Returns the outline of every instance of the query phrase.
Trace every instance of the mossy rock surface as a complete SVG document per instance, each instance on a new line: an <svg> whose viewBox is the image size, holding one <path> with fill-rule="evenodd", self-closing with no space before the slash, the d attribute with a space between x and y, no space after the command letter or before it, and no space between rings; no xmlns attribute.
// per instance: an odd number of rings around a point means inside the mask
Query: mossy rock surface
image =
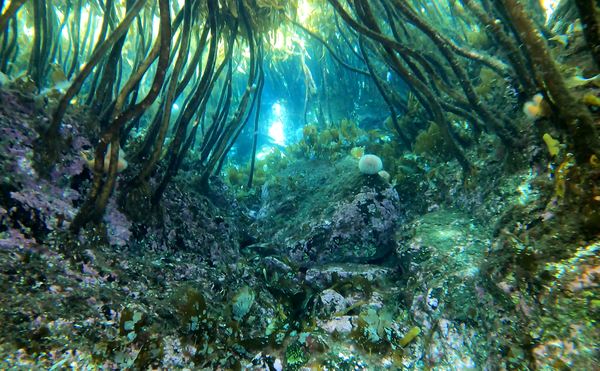
<svg viewBox="0 0 600 371"><path fill-rule="evenodd" d="M349 156L336 163L322 160L299 161L289 166L281 172L279 182L270 182L262 188L262 206L259 213L258 230L260 234L274 236L271 240L277 252L287 254L295 262L310 265L337 262L363 263L377 261L394 251L394 235L401 217L400 201L396 192L387 181L378 175L369 176L359 172L356 160Z"/></svg>

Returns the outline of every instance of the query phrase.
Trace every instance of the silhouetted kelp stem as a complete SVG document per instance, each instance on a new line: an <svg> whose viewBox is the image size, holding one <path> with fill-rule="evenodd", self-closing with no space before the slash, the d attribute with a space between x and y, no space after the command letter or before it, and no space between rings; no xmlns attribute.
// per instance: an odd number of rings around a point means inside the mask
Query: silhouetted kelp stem
<svg viewBox="0 0 600 371"><path fill-rule="evenodd" d="M146 55L149 50L146 43L145 39L145 35L146 31L142 19L146 20L146 17L137 17L136 30L137 30L136 35L136 50L135 57L134 61L132 65L133 70L136 70L139 66L140 58Z"/></svg>
<svg viewBox="0 0 600 371"><path fill-rule="evenodd" d="M131 119L147 109L155 100L159 94L165 78L170 50L171 34L169 6L168 0L159 0L160 18L159 36L161 45L161 50L153 83L147 96L139 103L130 109L120 114L110 125L96 147L93 179L86 199L71 223L69 230L75 235L87 223L92 215L97 223L103 217L104 211L115 182L118 163L118 138L119 130ZM110 163L105 182L103 184L105 154L109 143L111 143ZM96 52L104 50L100 48Z"/></svg>
<svg viewBox="0 0 600 371"><path fill-rule="evenodd" d="M391 8L386 0L380 0L380 3L384 10L387 16L387 21L394 37L398 42L402 42L402 39L399 34L396 27L397 23L394 18L394 15ZM407 53L401 53L401 57L409 67L417 76L422 82L426 83L428 82L426 78L423 74L421 70L413 63L411 59L406 56ZM437 89L436 85L432 85L433 89ZM417 52L412 55L416 55L420 57ZM427 66L422 65L426 70ZM424 61L422 58L420 61ZM399 23L402 24L402 22Z"/></svg>
<svg viewBox="0 0 600 371"><path fill-rule="evenodd" d="M43 35L42 39L40 59L40 65L38 68L39 80L42 88L45 87L46 76L49 69L49 59L48 59L52 44L52 40L55 38L53 34L53 22L54 8L51 2L43 1L40 6L40 10L42 11L42 31Z"/></svg>
<svg viewBox="0 0 600 371"><path fill-rule="evenodd" d="M236 19L234 28L226 44L226 49L223 61L217 70L217 75L211 78L212 70L204 69L207 74L203 75L203 84L205 84L210 81L209 89L213 90L215 85L217 76L219 76L226 67L228 68L227 74L224 81L216 108L212 118L212 122L204 132L203 141L199 148L200 156L199 154L201 164L203 164L212 149L217 137L216 132L221 129L219 126L223 121L225 109L223 106L225 98L231 87L232 63L232 58L235 38L237 34L238 23ZM202 106L200 112L204 112L208 99L204 99L202 90L197 89L194 98L193 106L195 107L202 102ZM196 113L192 110L185 110L189 112L185 115L185 119L188 123ZM212 64L216 62L213 58ZM205 75L208 79L204 79ZM227 104L227 111L229 106Z"/></svg>
<svg viewBox="0 0 600 371"><path fill-rule="evenodd" d="M230 54L226 57L228 61L227 66L227 73L223 84L222 89L213 119L211 124L206 132L204 140L201 148L200 161L203 165L210 155L217 140L225 128L231 106L232 90L233 66L233 48L229 48Z"/></svg>
<svg viewBox="0 0 600 371"><path fill-rule="evenodd" d="M224 81L222 87L218 102L213 117L212 122L206 131L200 150L200 163L204 164L213 150L215 144L225 128L231 104L232 90L233 66L233 48L235 36L231 36L228 43L227 54L225 58L227 61L227 73ZM237 28L237 23L235 27Z"/></svg>
<svg viewBox="0 0 600 371"><path fill-rule="evenodd" d="M193 145L199 125L202 125L202 133L205 142L207 140L206 131L204 127L204 117L206 112L205 110L208 103L208 99L203 99L200 107L197 111L202 115L202 119L196 121L180 151L177 161L176 168L177 169L180 167L189 149ZM224 69L227 64L228 66L228 61L229 60L225 59L216 70L208 88L208 91L212 91L217 80L220 76ZM211 51L209 55L214 54L214 48L213 43L211 38Z"/></svg>
<svg viewBox="0 0 600 371"><path fill-rule="evenodd" d="M330 53L333 58L344 67L351 71L367 76L370 76L368 72L355 68L351 66L346 63L334 52L329 44L319 36L309 30L299 23L294 21L286 15L287 19L293 24L300 28L305 32L315 39L322 43L325 47Z"/></svg>
<svg viewBox="0 0 600 371"><path fill-rule="evenodd" d="M389 58L393 63L392 67L411 88L414 92L419 101L431 114L434 121L437 125L448 146L449 150L463 168L465 178L469 177L475 173L475 169L470 163L464 154L456 144L448 128L446 119L434 93L421 81L412 74L406 67L399 63L398 58ZM402 45L382 34L374 31L362 25L356 21L347 13L338 0L328 0L348 25L360 33L374 40L378 41L385 47L393 48L397 51L403 50ZM375 20L370 20L372 26L376 25Z"/></svg>
<svg viewBox="0 0 600 371"><path fill-rule="evenodd" d="M600 11L595 0L574 0L578 8L585 38L597 67L600 67Z"/></svg>
<svg viewBox="0 0 600 371"><path fill-rule="evenodd" d="M359 38L359 44L361 52L375 84L385 102L388 106L390 112L390 116L394 127L405 149L410 150L412 146L409 138L405 135L397 121L396 112L390 98L384 89L381 82L378 78L373 66L372 65L369 58L364 46L364 36L360 35Z"/></svg>
<svg viewBox="0 0 600 371"><path fill-rule="evenodd" d="M259 66L259 80L257 94L258 98L256 108L256 112L254 122L253 138L252 153L249 176L247 186L249 189L252 188L254 169L256 160L256 156L258 136L259 121L261 104L262 93L264 86L265 80L265 76L263 68L262 56Z"/></svg>
<svg viewBox="0 0 600 371"><path fill-rule="evenodd" d="M5 55L7 52L7 48L9 44L10 46L9 37L10 34L11 33L7 32L2 35L0 35L1 42L0 51L0 61L2 61L5 59ZM0 64L0 70L4 69L3 68L4 63ZM14 33L12 36L13 39L17 37ZM11 25L7 24L7 27Z"/></svg>
<svg viewBox="0 0 600 371"><path fill-rule="evenodd" d="M28 73L31 77L37 88L40 90L42 89L41 73L40 69L42 69L41 60L41 48L43 35L42 24L42 18L45 17L45 7L42 0L33 0L34 32L28 68Z"/></svg>
<svg viewBox="0 0 600 371"><path fill-rule="evenodd" d="M110 22L112 9L113 9L113 0L105 0L104 11L100 32L97 39L95 43L94 52L102 43L105 40L108 29L108 26Z"/></svg>
<svg viewBox="0 0 600 371"><path fill-rule="evenodd" d="M106 0L104 10L103 18L99 35L94 47L94 54L99 46L101 46L105 39L108 28L109 21L111 16L111 12L113 7L113 0ZM86 105L91 105L96 91L96 87L100 76L102 71L101 67L99 67L94 74L88 96L85 102Z"/></svg>
<svg viewBox="0 0 600 371"><path fill-rule="evenodd" d="M142 48L144 51L144 55L149 51L152 44L152 37L153 29L152 25L153 21L153 16L156 11L157 3L154 3L150 11L145 13L145 17L139 21L139 26L140 30L142 30L141 34L141 38Z"/></svg>
<svg viewBox="0 0 600 371"><path fill-rule="evenodd" d="M112 100L113 94L113 90L115 87L115 81L117 74L117 66L121 57L122 51L128 32L127 29L120 38L114 43L108 56L104 63L99 83L96 89L94 99L96 103L91 109L97 114L108 108ZM126 6L128 10L131 8L133 0L126 0Z"/></svg>
<svg viewBox="0 0 600 371"><path fill-rule="evenodd" d="M113 118L118 117L121 113L126 100L129 95L132 91L139 83L152 64L159 55L161 51L161 43L160 39L157 39L154 45L143 62L135 72L130 77L117 97L112 116Z"/></svg>
<svg viewBox="0 0 600 371"><path fill-rule="evenodd" d="M534 64L541 71L550 96L558 111L561 122L568 131L573 142L572 149L578 163L582 165L590 161L592 155L600 156L600 140L595 126L595 122L585 105L575 98L568 88L548 47L545 38L541 35L531 17L519 0L501 0L501 4L512 18L521 39L525 44L530 58Z"/></svg>
<svg viewBox="0 0 600 371"><path fill-rule="evenodd" d="M145 43L146 38L145 35L147 33L146 26L147 14L143 21L138 16L137 28L138 32L137 45L137 50L133 64L132 71L136 71L140 68L144 61L140 61L142 57L150 55L151 49L150 51L151 42ZM137 127L141 116L138 116L129 122L121 132L120 137L120 143L123 148L126 144L127 140L133 127ZM130 89L132 94L126 96L127 104L128 108L134 106L137 101L141 79ZM114 108L116 105L116 99L115 99L109 108ZM149 40L151 41L152 37L150 35Z"/></svg>
<svg viewBox="0 0 600 371"><path fill-rule="evenodd" d="M15 16L10 24L12 32L15 36L12 43L10 43L7 52L4 66L6 66L3 72L5 72L8 74L15 68L14 64L18 55L19 50L18 39L18 18ZM7 63L10 62L10 64Z"/></svg>
<svg viewBox="0 0 600 371"><path fill-rule="evenodd" d="M255 122L259 119L260 109L260 105L262 90L264 86L263 54L263 50L262 43L258 43L258 65L259 75L257 85L252 88L256 90L252 97L252 101L250 104L250 108L242 124L237 126L235 133L228 143L224 153L219 160L215 173L219 174L227 158L227 154L235 143L238 137L251 117L254 108L256 108Z"/></svg>
<svg viewBox="0 0 600 371"><path fill-rule="evenodd" d="M179 116L175 125L175 134L169 146L169 151L168 164L162 179L150 200L152 205L156 205L160 199L169 182L176 173L186 152L188 148L187 140L182 147L182 141L187 131L189 123L196 114L202 115L206 107L206 103L214 85L212 81L217 54L217 45L219 37L217 22L217 12L218 6L214 0L208 1L208 17L199 47L204 48L209 29L211 33L211 38L208 58L201 78L192 96L185 105L183 113ZM235 38L236 32L232 32L232 37L229 48L233 49L233 42ZM188 139L193 140L196 131L193 128ZM142 175L148 177L150 173L140 175L140 180ZM228 56L223 63L227 63ZM202 107L198 108L202 101Z"/></svg>
<svg viewBox="0 0 600 371"><path fill-rule="evenodd" d="M92 7L88 13L88 17L86 21L86 26L84 34L83 45L82 43L80 55L81 60L85 61L89 57L94 45L93 43L93 39L91 36L91 32L93 28L94 30L96 26L96 22L95 11Z"/></svg>
<svg viewBox="0 0 600 371"><path fill-rule="evenodd" d="M74 9L74 26L71 30L71 39L74 43L73 48L73 55L70 68L69 68L66 76L69 80L79 65L79 58L80 36L79 34L80 30L81 16L82 0L77 0Z"/></svg>
<svg viewBox="0 0 600 371"><path fill-rule="evenodd" d="M253 90L252 86L256 78L257 72L256 50L255 39L253 35L253 31L248 21L245 8L241 5L238 9L247 33L247 40L250 51L250 68L247 85L246 89L242 97L232 120L225 127L217 142L212 146L213 150L203 170L200 180L200 187L205 189L208 185L208 180L221 156L225 156L228 143L232 136L235 132L243 118L248 104L249 97Z"/></svg>
<svg viewBox="0 0 600 371"><path fill-rule="evenodd" d="M450 65L458 80L469 102L475 111L490 128L501 140L504 145L508 148L514 148L514 141L501 122L496 117L495 118L476 94L464 68L461 66L459 61L455 54L455 49L450 47L450 43L446 40L430 25L418 16L405 2L405 0L391 0L396 7L409 21L423 32L438 48Z"/></svg>
<svg viewBox="0 0 600 371"><path fill-rule="evenodd" d="M230 30L231 34L228 40L227 54L225 55L225 59L227 62L227 74L223 83L220 96L213 116L212 123L208 128L204 137L202 145L200 148L200 163L203 165L210 155L214 147L214 146L225 127L231 105L233 69L233 49L235 38L237 35L238 25L239 21L235 20L233 29Z"/></svg>
<svg viewBox="0 0 600 371"><path fill-rule="evenodd" d="M481 8L471 0L461 0L462 4L471 10L471 11L479 20L496 40L505 51L509 60L516 73L518 79L528 99L534 96L537 90L530 73L527 68L527 62L518 46L504 30L503 24L498 19L493 19Z"/></svg>
<svg viewBox="0 0 600 371"><path fill-rule="evenodd" d="M312 77L312 74L305 62L305 56L306 50L302 47L300 47L300 60L302 71L304 78L304 88L305 94L304 93L303 119L303 126L308 126L308 111L309 103L313 94L316 93L316 86Z"/></svg>
<svg viewBox="0 0 600 371"><path fill-rule="evenodd" d="M363 58L362 57L354 48L354 47L350 42L340 26L337 15L337 13L334 13L334 17L336 25L336 29L337 29L340 36L347 46L350 51L360 60L364 62Z"/></svg>
<svg viewBox="0 0 600 371"><path fill-rule="evenodd" d="M15 17L16 14L21 7L27 0L12 0L6 9L5 12L0 15L0 36L7 31L8 22L11 18Z"/></svg>
<svg viewBox="0 0 600 371"><path fill-rule="evenodd" d="M140 58L146 55L149 50L149 45L146 44L145 37L146 29L145 29L143 20L147 18L141 16L137 18L136 29L135 36L136 34L135 53L135 57L134 61L132 65L133 70L137 69L140 62Z"/></svg>
<svg viewBox="0 0 600 371"><path fill-rule="evenodd" d="M445 110L454 114L462 117L473 126L473 129L476 140L484 130L485 126L476 115L472 113L453 104L448 103L444 102L440 102L441 107Z"/></svg>
<svg viewBox="0 0 600 371"><path fill-rule="evenodd" d="M8 40L7 43L3 43L3 48L0 55L0 72L7 74L9 70L8 65L8 61L11 60L11 56L16 55L17 46L18 26L18 21L15 15L9 24L7 25L11 27L10 39L8 39L8 32L4 34L3 42L4 41Z"/></svg>
<svg viewBox="0 0 600 371"><path fill-rule="evenodd" d="M412 24L415 16L428 26L436 31L438 38L442 41L453 51L458 55L463 57L480 63L495 71L495 72L504 77L509 76L511 72L509 67L502 61L490 55L480 53L468 47L462 47L456 44L454 41L443 36L428 23L424 21L422 17L405 1L402 1L403 8L399 8L400 3L396 0L390 0L393 4L396 10L399 12ZM409 18L407 11L409 11L411 16Z"/></svg>
<svg viewBox="0 0 600 371"><path fill-rule="evenodd" d="M180 32L176 35L178 36L176 39L170 55L169 62L170 65L173 64L173 61L177 52L179 49L183 36Z"/></svg>
<svg viewBox="0 0 600 371"><path fill-rule="evenodd" d="M408 66L423 83L428 84L439 97L440 94L438 88L438 86L452 96L456 95L453 89L446 85L442 79L436 74L433 67L423 56L407 46L400 56ZM379 0L385 11L394 37L399 43L403 42L397 30L396 25L399 23L394 20L395 15L387 0ZM423 69L428 75L426 77L421 70L412 60L413 58ZM407 30L404 29L406 35L408 35ZM399 24L403 25L402 20Z"/></svg>
<svg viewBox="0 0 600 371"><path fill-rule="evenodd" d="M139 174L140 181L147 181L151 173L159 160L163 147L170 121L173 103L180 73L189 51L189 43L191 23L191 10L192 0L186 0L183 9L184 13L183 28L181 34L181 42L178 55L170 79L168 87L166 92L161 125L154 147L154 149L148 160L147 160Z"/></svg>
<svg viewBox="0 0 600 371"><path fill-rule="evenodd" d="M155 143L160 128L160 124L162 121L162 115L164 108L164 104L161 104L153 118L149 128L146 132L143 143L138 151L133 158L133 162L142 162L147 159ZM184 12L180 10L175 19L173 20L170 33L175 34L183 19ZM128 126L125 131L129 132L138 118L131 123L132 126Z"/></svg>
<svg viewBox="0 0 600 371"><path fill-rule="evenodd" d="M183 91L190 81L195 72L205 47L209 32L210 28L206 23L199 40L196 46L194 54L191 60L188 64L188 67L177 88L175 94L176 100Z"/></svg>
<svg viewBox="0 0 600 371"><path fill-rule="evenodd" d="M144 6L146 0L138 0L119 25L103 43L96 50L81 70L73 80L70 86L60 100L58 105L53 114L51 122L45 134L38 139L35 146L37 169L42 174L47 173L48 169L54 166L59 158L62 145L62 138L60 134L61 123L68 106L73 98L80 90L84 82L97 64L101 61L105 54L127 29L137 14Z"/></svg>
<svg viewBox="0 0 600 371"><path fill-rule="evenodd" d="M62 32L64 28L67 23L70 13L71 9L71 2L72 1L68 0L65 7L64 14L63 18L58 27L56 32L53 37L55 41L52 46L48 61L55 61L57 53L61 48L60 41L62 37ZM50 65L48 65L48 72L50 68Z"/></svg>

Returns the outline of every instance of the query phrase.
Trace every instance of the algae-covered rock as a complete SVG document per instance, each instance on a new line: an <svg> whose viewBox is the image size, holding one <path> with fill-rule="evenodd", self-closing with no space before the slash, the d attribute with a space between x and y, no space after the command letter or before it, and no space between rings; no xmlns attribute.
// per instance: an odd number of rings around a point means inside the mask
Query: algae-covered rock
<svg viewBox="0 0 600 371"><path fill-rule="evenodd" d="M269 182L262 187L262 206L258 214L257 229L260 234L271 236L270 241L275 247L275 252L288 255L292 261L312 266L316 263L343 262L364 263L378 260L393 252L395 244L394 235L401 216L400 202L396 192L387 181L380 177L367 176L358 172L357 161L350 156L337 163L333 164L327 161L312 160L300 161L289 166L280 174L281 178L293 179L293 186L288 182Z"/></svg>

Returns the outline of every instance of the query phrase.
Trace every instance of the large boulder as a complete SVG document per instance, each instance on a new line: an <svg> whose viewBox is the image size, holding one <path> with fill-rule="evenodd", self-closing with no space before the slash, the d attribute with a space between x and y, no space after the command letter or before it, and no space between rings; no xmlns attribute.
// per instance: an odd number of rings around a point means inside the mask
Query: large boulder
<svg viewBox="0 0 600 371"><path fill-rule="evenodd" d="M323 160L309 160L295 162L281 172L280 176L264 185L262 191L261 207L255 225L259 234L269 237L271 251L285 254L294 262L306 265L347 262L358 263L375 262L394 252L395 231L401 218L399 197L389 182L378 175L366 175L359 172L357 162L354 158L348 157L336 163Z"/></svg>

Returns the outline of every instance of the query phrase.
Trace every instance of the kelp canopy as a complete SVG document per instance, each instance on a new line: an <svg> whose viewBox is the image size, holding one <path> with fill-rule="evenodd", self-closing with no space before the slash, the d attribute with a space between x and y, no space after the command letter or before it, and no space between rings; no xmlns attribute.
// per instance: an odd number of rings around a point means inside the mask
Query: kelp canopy
<svg viewBox="0 0 600 371"><path fill-rule="evenodd" d="M199 173L199 187L208 188L210 176L221 170L233 145L246 125L254 125L253 155L245 183L253 188L262 92L266 83L275 94L290 98L289 108L298 112L304 123L304 145L311 147L315 133L329 130L336 120L332 102L342 94L358 102L363 92L376 92L390 111L386 125L396 154L423 147L423 133L435 133L444 152L462 166L465 184L474 183L481 165L476 155L469 155L483 133L498 138L494 145L511 149L505 161L518 164L526 142L519 106L540 94L552 115L540 132L553 130L564 135L566 146L581 167L598 160L600 146L595 123L584 102L575 98L569 86L582 74L556 62L548 45L563 35L566 23L581 11L587 45L593 52L599 48L597 9L586 1L562 1L556 13L562 18L547 21L540 3L508 0L486 1L355 0L351 1L216 0L175 2L146 0L66 1L18 0L3 4L0 25L1 46L0 69L5 79L12 80L49 101L53 112L35 146L37 172L44 177L70 142L61 133L62 121L69 106L88 106L95 117L94 135L98 140L93 158L93 178L86 198L69 229L73 234L90 222L99 223L115 187L121 150L128 154L129 167L116 192L123 208L135 203L139 219L158 204L166 187L192 152L191 170Z"/></svg>

